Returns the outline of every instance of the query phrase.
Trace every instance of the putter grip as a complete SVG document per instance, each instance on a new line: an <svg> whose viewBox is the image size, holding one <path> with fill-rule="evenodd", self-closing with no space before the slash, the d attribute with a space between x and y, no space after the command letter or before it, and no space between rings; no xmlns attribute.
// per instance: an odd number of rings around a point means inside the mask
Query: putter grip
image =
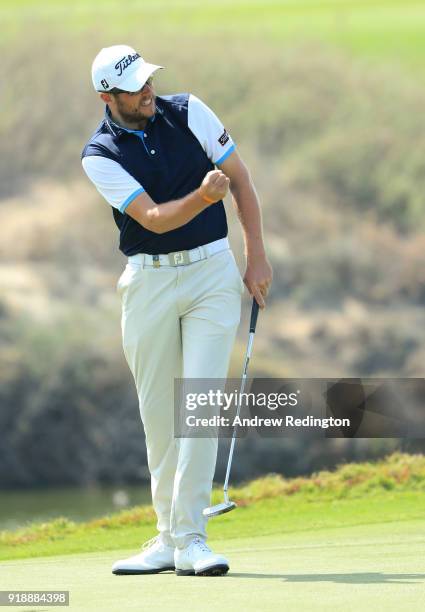
<svg viewBox="0 0 425 612"><path fill-rule="evenodd" d="M251 314L250 327L249 331L251 332L249 333L254 333L256 328L258 314L259 312L259 306L254 296L253 300Z"/></svg>

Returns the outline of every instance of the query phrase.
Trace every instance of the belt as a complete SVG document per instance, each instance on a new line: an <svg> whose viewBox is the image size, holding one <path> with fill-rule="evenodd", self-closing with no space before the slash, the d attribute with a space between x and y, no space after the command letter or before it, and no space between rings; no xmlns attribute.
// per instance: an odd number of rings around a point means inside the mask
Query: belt
<svg viewBox="0 0 425 612"><path fill-rule="evenodd" d="M186 265L207 258L220 251L231 248L227 237L226 237L198 247L188 250L179 251L165 254L150 255L152 254L139 253L128 257L128 262L155 267L166 266L177 266Z"/></svg>

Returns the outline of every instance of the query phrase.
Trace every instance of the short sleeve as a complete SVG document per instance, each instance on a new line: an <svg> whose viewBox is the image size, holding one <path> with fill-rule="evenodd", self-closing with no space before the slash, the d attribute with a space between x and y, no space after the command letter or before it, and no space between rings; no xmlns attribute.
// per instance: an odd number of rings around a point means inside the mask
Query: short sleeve
<svg viewBox="0 0 425 612"><path fill-rule="evenodd" d="M208 157L216 166L221 163L235 150L235 145L230 135L216 115L207 105L194 95L190 93L188 104L188 126L200 143Z"/></svg>
<svg viewBox="0 0 425 612"><path fill-rule="evenodd" d="M99 192L109 204L123 213L129 204L139 195L145 191L138 181L122 168L118 162L101 156L87 156L82 159L82 165L87 175Z"/></svg>

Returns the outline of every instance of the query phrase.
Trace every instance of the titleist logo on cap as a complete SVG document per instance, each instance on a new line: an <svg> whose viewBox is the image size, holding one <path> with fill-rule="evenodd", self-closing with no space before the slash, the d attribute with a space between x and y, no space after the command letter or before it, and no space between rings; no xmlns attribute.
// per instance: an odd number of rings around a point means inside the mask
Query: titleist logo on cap
<svg viewBox="0 0 425 612"><path fill-rule="evenodd" d="M136 60L140 57L140 53L136 53L132 55L130 54L126 56L119 60L115 66L115 68L118 72L117 77L121 76L125 69L129 66Z"/></svg>

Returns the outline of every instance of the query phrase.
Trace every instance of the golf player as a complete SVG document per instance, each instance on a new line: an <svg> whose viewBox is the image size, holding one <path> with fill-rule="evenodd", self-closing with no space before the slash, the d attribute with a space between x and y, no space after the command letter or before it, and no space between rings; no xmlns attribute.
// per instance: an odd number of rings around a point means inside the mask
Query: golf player
<svg viewBox="0 0 425 612"><path fill-rule="evenodd" d="M262 309L272 280L272 271L265 252L259 203L250 175L229 134L212 110L194 94L155 95L152 76L162 67L148 63L131 47L119 45L101 49L92 65L92 84L106 107L103 119L85 146L82 155L83 169L110 206L119 232L119 248L129 260L116 285L123 306L121 323L124 354L135 381L146 440L148 466L150 471L153 506L157 517L158 534L143 546L142 552L113 564L113 574L143 574L175 569L178 575L218 575L227 573L230 565L224 557L211 551L206 542L206 519L201 511L209 505L217 453L217 438L174 438L174 378L226 378L232 349L239 322L244 284ZM223 199L229 188L243 229L247 266L243 281L226 237L228 232Z"/></svg>

